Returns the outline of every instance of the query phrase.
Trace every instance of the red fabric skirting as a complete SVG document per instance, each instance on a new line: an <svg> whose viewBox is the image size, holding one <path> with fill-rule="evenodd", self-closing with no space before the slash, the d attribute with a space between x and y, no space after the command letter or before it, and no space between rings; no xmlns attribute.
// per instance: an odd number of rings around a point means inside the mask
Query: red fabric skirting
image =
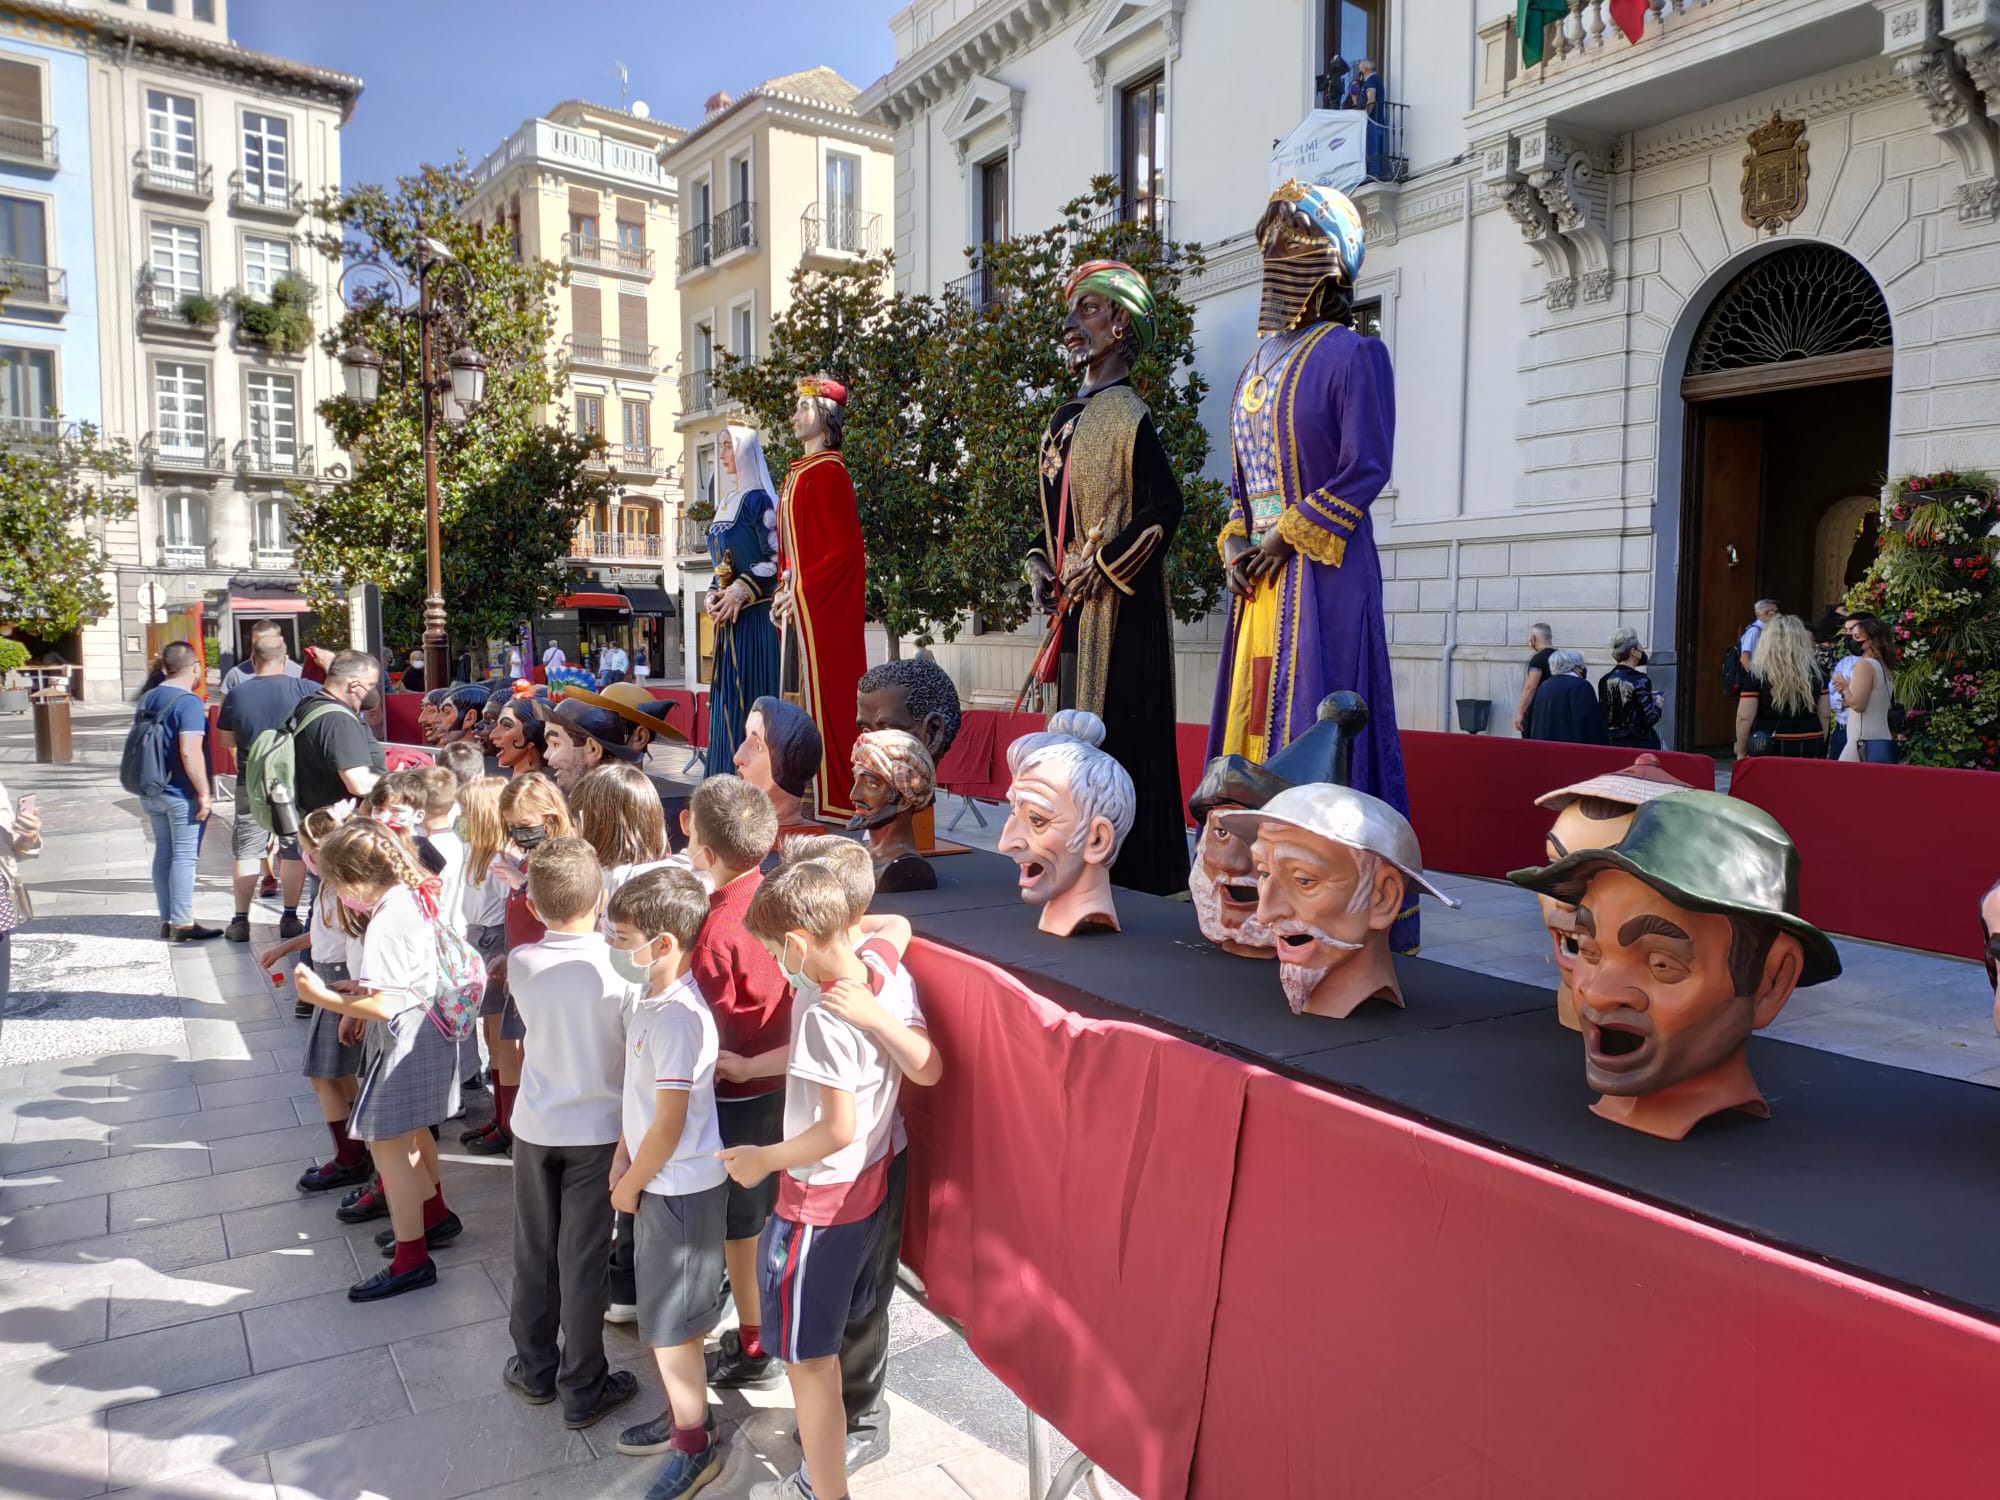
<svg viewBox="0 0 2000 1500"><path fill-rule="evenodd" d="M418 716L424 701L424 695L412 693L391 694L385 693L383 699L385 718L385 737L388 741L409 744L421 743L422 737L418 722Z"/></svg>
<svg viewBox="0 0 2000 1500"><path fill-rule="evenodd" d="M1978 903L2000 874L2000 860L1991 849L1990 831L2000 826L2000 776L1982 771L1763 757L1736 762L1729 791L1769 812L1783 825L1799 850L1802 914L1830 932L1975 959L1984 953Z"/></svg>
<svg viewBox="0 0 2000 1500"><path fill-rule="evenodd" d="M939 786L956 794L968 796L984 795L993 778L998 715L988 711L971 710L963 713L958 734L936 769L936 781Z"/></svg>
<svg viewBox="0 0 2000 1500"><path fill-rule="evenodd" d="M912 1142L912 1186L902 1248L938 1311L958 1320L982 1363L1147 1500L1182 1500L1201 1404L1239 1116L1251 1069L1137 1026L1083 1020L1028 991L998 968L919 940L907 958L932 1036L946 1061L946 1076L935 1089L903 1089Z"/></svg>

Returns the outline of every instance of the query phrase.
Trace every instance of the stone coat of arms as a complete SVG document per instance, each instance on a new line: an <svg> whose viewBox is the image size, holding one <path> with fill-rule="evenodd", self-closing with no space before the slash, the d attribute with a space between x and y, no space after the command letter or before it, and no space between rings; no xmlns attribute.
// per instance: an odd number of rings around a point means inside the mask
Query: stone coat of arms
<svg viewBox="0 0 2000 1500"><path fill-rule="evenodd" d="M1776 111L1770 119L1745 137L1749 150L1744 159L1742 180L1743 218L1749 227L1774 234L1800 214L1807 202L1808 162L1805 120L1786 120Z"/></svg>

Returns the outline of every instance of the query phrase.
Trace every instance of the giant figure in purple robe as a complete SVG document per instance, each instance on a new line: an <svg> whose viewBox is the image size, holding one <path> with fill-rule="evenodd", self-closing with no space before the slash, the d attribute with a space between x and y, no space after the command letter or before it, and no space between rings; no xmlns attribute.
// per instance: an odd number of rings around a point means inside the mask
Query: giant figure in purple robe
<svg viewBox="0 0 2000 1500"><path fill-rule="evenodd" d="M1368 510L1388 479L1394 439L1394 377L1383 343L1354 331L1351 297L1364 252L1363 225L1354 204L1336 190L1291 181L1274 192L1257 229L1264 263L1259 346L1240 376L1230 409L1233 467L1231 516L1218 541L1232 598L1208 741L1208 757L1233 754L1261 762L1312 727L1320 700L1335 691L1356 691L1369 706L1369 725L1352 750L1351 785L1409 814L1384 625L1381 571ZM1390 934L1396 951L1415 951L1419 928L1413 900Z"/></svg>

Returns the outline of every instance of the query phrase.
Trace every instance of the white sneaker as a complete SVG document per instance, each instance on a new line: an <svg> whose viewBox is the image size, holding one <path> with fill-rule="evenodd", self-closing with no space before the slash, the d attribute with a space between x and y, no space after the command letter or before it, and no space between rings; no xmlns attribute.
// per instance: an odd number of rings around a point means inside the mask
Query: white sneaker
<svg viewBox="0 0 2000 1500"><path fill-rule="evenodd" d="M613 1324L636 1324L637 1310L634 1304L611 1303L607 1307L603 1321Z"/></svg>

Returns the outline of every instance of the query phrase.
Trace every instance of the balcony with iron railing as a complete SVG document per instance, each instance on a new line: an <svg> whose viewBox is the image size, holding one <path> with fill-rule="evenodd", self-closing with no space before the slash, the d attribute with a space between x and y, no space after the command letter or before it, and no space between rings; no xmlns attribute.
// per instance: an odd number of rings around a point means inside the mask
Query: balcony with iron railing
<svg viewBox="0 0 2000 1500"><path fill-rule="evenodd" d="M230 471L226 445L222 438L208 439L204 433L171 430L148 432L142 440L140 452L143 465L154 470L194 474L223 475Z"/></svg>
<svg viewBox="0 0 2000 1500"><path fill-rule="evenodd" d="M662 538L658 534L598 530L583 527L574 534L570 556L594 561L657 560L663 556Z"/></svg>
<svg viewBox="0 0 2000 1500"><path fill-rule="evenodd" d="M592 468L614 470L625 477L639 477L667 473L671 466L665 459L663 448L629 444L611 444L585 461Z"/></svg>
<svg viewBox="0 0 2000 1500"><path fill-rule="evenodd" d="M649 374L656 373L658 361L658 346L596 335L571 333L563 341L564 353L572 365L593 367L618 372L640 371Z"/></svg>
<svg viewBox="0 0 2000 1500"><path fill-rule="evenodd" d="M314 451L311 446L288 443L257 442L246 439L235 445L234 458L236 471L247 478L282 480L313 477L316 471Z"/></svg>
<svg viewBox="0 0 2000 1500"><path fill-rule="evenodd" d="M680 235L677 264L678 274L683 277L705 270L713 264L713 246L712 223L698 222Z"/></svg>
<svg viewBox="0 0 2000 1500"><path fill-rule="evenodd" d="M709 369L692 369L681 375L678 381L678 391L681 413L685 416L714 409L717 395L713 371Z"/></svg>
<svg viewBox="0 0 2000 1500"><path fill-rule="evenodd" d="M37 447L56 444L64 438L77 436L76 424L64 421L52 415L38 417L0 413L0 445L9 448Z"/></svg>
<svg viewBox="0 0 2000 1500"><path fill-rule="evenodd" d="M944 297L963 301L977 311L983 311L994 304L998 297L997 285L990 269L976 263L967 274L944 284L942 291Z"/></svg>
<svg viewBox="0 0 2000 1500"><path fill-rule="evenodd" d="M1815 0L1811 5L1782 0L1642 0L1643 45L1631 46L1613 18L1612 0L1566 0L1566 12L1543 28L1539 62L1527 64L1515 29L1514 7L1477 28L1479 67L1468 125L1475 138L1497 130L1528 128L1553 120L1601 137L1616 136L1880 56L1883 46L1883 12L1872 0Z"/></svg>
<svg viewBox="0 0 2000 1500"><path fill-rule="evenodd" d="M1170 223L1173 201L1158 197L1142 197L1122 200L1105 208L1083 224L1085 234L1105 236L1114 255L1121 255L1149 235L1166 245L1171 244Z"/></svg>
<svg viewBox="0 0 2000 1500"><path fill-rule="evenodd" d="M713 225L714 257L719 260L734 253L754 248L756 243L755 228L756 202L745 201L732 205L714 218Z"/></svg>
<svg viewBox="0 0 2000 1500"><path fill-rule="evenodd" d="M868 213L852 208L823 210L821 204L815 203L800 217L803 255L842 258L876 254L881 248L882 216L878 213Z"/></svg>
<svg viewBox="0 0 2000 1500"><path fill-rule="evenodd" d="M693 518L683 514L678 519L676 524L678 556L684 558L708 558L708 521Z"/></svg>
<svg viewBox="0 0 2000 1500"><path fill-rule="evenodd" d="M263 571L293 571L296 567L296 551L291 547L268 547L258 542L252 549L252 568Z"/></svg>
<svg viewBox="0 0 2000 1500"><path fill-rule="evenodd" d="M67 272L44 264L0 259L0 292L6 306L61 312L68 308Z"/></svg>
<svg viewBox="0 0 2000 1500"><path fill-rule="evenodd" d="M653 272L653 253L650 249L630 246L598 236L573 232L563 235L565 259L570 262L631 274L651 276Z"/></svg>
<svg viewBox="0 0 2000 1500"><path fill-rule="evenodd" d="M192 159L141 149L134 156L135 177L134 186L138 192L203 204L213 200L213 166Z"/></svg>
<svg viewBox="0 0 2000 1500"><path fill-rule="evenodd" d="M0 160L13 165L53 170L60 166L57 127L22 117L0 116Z"/></svg>
<svg viewBox="0 0 2000 1500"><path fill-rule="evenodd" d="M148 333L206 340L214 340L223 319L220 299L202 290L157 281L148 267L140 273L137 300L142 330Z"/></svg>
<svg viewBox="0 0 2000 1500"><path fill-rule="evenodd" d="M302 183L275 184L263 179L252 181L239 168L228 176L228 201L231 209L238 212L292 221L299 219L305 212L304 191Z"/></svg>
<svg viewBox="0 0 2000 1500"><path fill-rule="evenodd" d="M163 541L160 545L160 566L169 569L201 569L209 566L209 547L207 543L180 543Z"/></svg>

